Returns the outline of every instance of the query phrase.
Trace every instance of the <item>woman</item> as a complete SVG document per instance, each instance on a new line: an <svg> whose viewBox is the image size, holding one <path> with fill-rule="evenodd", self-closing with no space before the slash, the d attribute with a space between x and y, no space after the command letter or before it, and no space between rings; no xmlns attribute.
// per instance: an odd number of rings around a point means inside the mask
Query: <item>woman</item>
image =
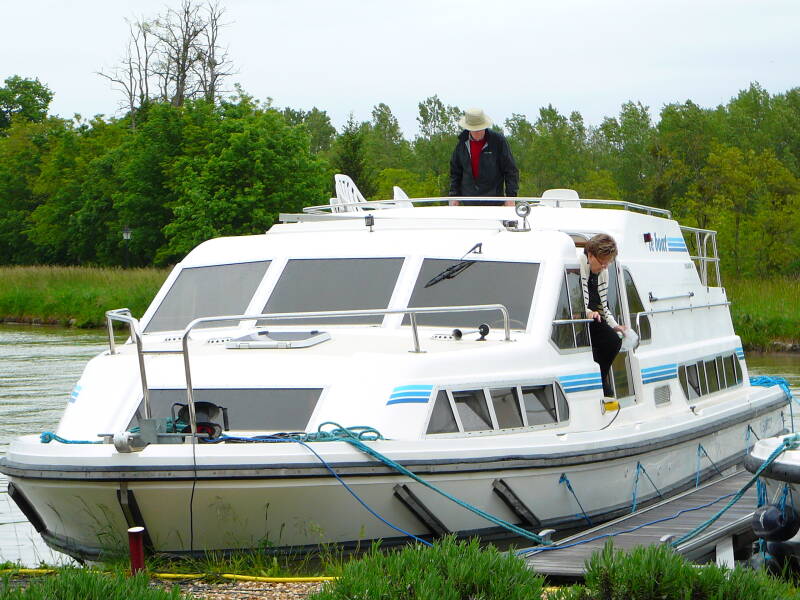
<svg viewBox="0 0 800 600"><path fill-rule="evenodd" d="M592 320L589 327L590 331L593 358L600 366L604 395L613 398L614 393L609 374L611 366L620 349L622 341L617 332L623 335L627 327L616 322L608 306L607 298L608 284L608 265L616 259L617 249L615 240L607 234L598 234L587 242L580 260L580 270L586 316Z"/></svg>

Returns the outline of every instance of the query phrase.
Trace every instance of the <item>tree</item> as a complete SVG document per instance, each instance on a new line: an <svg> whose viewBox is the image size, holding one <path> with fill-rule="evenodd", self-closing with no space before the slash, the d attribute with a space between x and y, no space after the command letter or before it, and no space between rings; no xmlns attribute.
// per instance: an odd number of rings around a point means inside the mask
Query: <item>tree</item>
<svg viewBox="0 0 800 600"><path fill-rule="evenodd" d="M458 121L463 112L458 107L444 104L435 94L418 104L419 114L416 120L419 124L420 134L414 139L413 148L416 160L416 171L424 176L433 175L437 181L440 195L447 195L449 188L449 171L450 159L460 131Z"/></svg>
<svg viewBox="0 0 800 600"><path fill-rule="evenodd" d="M356 122L352 113L351 113L342 131L335 141L333 149L332 164L336 172L349 176L354 182L364 196L369 199L375 197L374 173L367 159L366 136L366 124Z"/></svg>
<svg viewBox="0 0 800 600"><path fill-rule="evenodd" d="M288 107L283 109L282 113L288 124L293 125L301 125L305 127L309 135L310 146L311 153L318 154L329 151L336 135L336 130L331 123L330 119L326 112L315 107L306 112L302 110L293 109Z"/></svg>
<svg viewBox="0 0 800 600"><path fill-rule="evenodd" d="M163 228L168 243L157 255L156 262L164 264L181 258L196 244L215 236L262 233L277 221L279 211L297 212L305 203L318 203L327 197L328 173L323 163L314 157L309 150L308 135L304 128L288 125L278 111L257 107L245 99L236 104L224 104L211 113L205 145L200 152L185 154L176 160L171 170L173 174L170 186L177 198L171 205L173 219Z"/></svg>
<svg viewBox="0 0 800 600"><path fill-rule="evenodd" d="M380 171L391 168L397 169L409 164L411 159L409 143L404 139L399 123L387 104L381 103L373 107L372 114L372 119L367 130L367 149L368 157L375 170Z"/></svg>
<svg viewBox="0 0 800 600"><path fill-rule="evenodd" d="M46 118L49 105L53 98L53 94L46 85L42 84L38 79L26 79L16 75L4 79L5 86L0 89L0 135L4 133L11 125L12 120L15 116L33 122L41 122Z"/></svg>

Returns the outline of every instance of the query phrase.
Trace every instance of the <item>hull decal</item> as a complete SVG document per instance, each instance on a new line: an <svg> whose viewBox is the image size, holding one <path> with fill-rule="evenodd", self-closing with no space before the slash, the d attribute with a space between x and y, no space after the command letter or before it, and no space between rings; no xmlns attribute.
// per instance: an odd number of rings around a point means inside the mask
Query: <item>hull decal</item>
<svg viewBox="0 0 800 600"><path fill-rule="evenodd" d="M386 405L417 403L428 403L433 389L433 385L407 385L395 387Z"/></svg>

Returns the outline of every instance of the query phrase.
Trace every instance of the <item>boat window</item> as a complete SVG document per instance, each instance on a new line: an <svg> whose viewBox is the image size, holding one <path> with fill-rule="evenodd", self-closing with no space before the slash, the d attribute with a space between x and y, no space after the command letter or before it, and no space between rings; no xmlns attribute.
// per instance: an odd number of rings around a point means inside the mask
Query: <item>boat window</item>
<svg viewBox="0 0 800 600"><path fill-rule="evenodd" d="M554 398L553 385L547 385L545 386L535 386L523 387L522 391L528 426L547 424L557 422L557 416Z"/></svg>
<svg viewBox="0 0 800 600"><path fill-rule="evenodd" d="M516 388L499 388L490 390L493 405L499 428L504 429L509 428L522 427L523 423L521 414L519 401L517 397Z"/></svg>
<svg viewBox="0 0 800 600"><path fill-rule="evenodd" d="M696 364L691 364L686 367L686 374L688 386L688 397L690 400L701 396L702 394L700 384L698 377L698 369Z"/></svg>
<svg viewBox="0 0 800 600"><path fill-rule="evenodd" d="M627 352L621 351L615 357L611 367L611 378L616 398L620 399L628 397L633 395L633 390L631 389L628 368Z"/></svg>
<svg viewBox="0 0 800 600"><path fill-rule="evenodd" d="M193 389L194 402L208 402L227 409L230 428L234 430L277 431L304 431L322 391L320 388L246 388L244 389ZM152 418L170 418L174 403L187 404L186 389L149 389ZM136 426L139 420L135 417L130 426Z"/></svg>
<svg viewBox="0 0 800 600"><path fill-rule="evenodd" d="M608 276L607 300L610 311L618 323L622 323L621 306L619 292L617 272L617 264L615 260L607 266Z"/></svg>
<svg viewBox="0 0 800 600"><path fill-rule="evenodd" d="M569 405L567 401L564 393L559 385L554 385L555 390L556 394L556 404L557 408L558 420L561 422L569 420Z"/></svg>
<svg viewBox="0 0 800 600"><path fill-rule="evenodd" d="M431 284L435 277L446 272L448 268L466 263L459 260L425 259L413 289L408 307L456 306L490 304L502 304L508 309L512 328L521 329L526 328L539 267L538 263L499 262L495 261L468 261L470 266L454 270L451 276ZM469 327L485 322L494 327L502 327L502 317L498 310L469 312L424 314L417 315L417 324L432 326ZM402 323L409 324L410 320L407 315Z"/></svg>
<svg viewBox="0 0 800 600"><path fill-rule="evenodd" d="M451 404L446 391L440 390L437 395L434 406L427 429L427 434L446 433L458 432L458 426L454 416Z"/></svg>
<svg viewBox="0 0 800 600"><path fill-rule="evenodd" d="M727 355L723 360L724 370L726 381L728 387L736 385L736 378L733 363L731 359L734 355Z"/></svg>
<svg viewBox="0 0 800 600"><path fill-rule="evenodd" d="M701 395L708 394L708 385L706 377L705 368L705 364L703 361L699 361L697 364L698 377L701 391Z"/></svg>
<svg viewBox="0 0 800 600"><path fill-rule="evenodd" d="M576 319L585 318L586 315L579 269L575 268L566 270L566 279L569 296L571 314L571 318ZM590 345L588 327L588 323L577 323L573 325L577 347L586 347Z"/></svg>
<svg viewBox="0 0 800 600"><path fill-rule="evenodd" d="M201 317L244 314L256 289L263 278L271 261L261 261L233 264L186 268L182 269L145 328L145 332L182 330L194 319ZM230 325L230 322L199 325L208 327Z"/></svg>
<svg viewBox="0 0 800 600"><path fill-rule="evenodd" d="M717 356L715 360L716 362L716 367L719 379L720 388L723 389L729 386L726 379L724 367L724 360L722 356Z"/></svg>
<svg viewBox="0 0 800 600"><path fill-rule="evenodd" d="M470 431L491 430L493 427L483 390L473 390L455 391L451 393L462 424L464 431Z"/></svg>
<svg viewBox="0 0 800 600"><path fill-rule="evenodd" d="M730 359L733 364L736 382L738 384L742 383L743 377L741 366L739 361L736 355L731 355Z"/></svg>
<svg viewBox="0 0 800 600"><path fill-rule="evenodd" d="M639 316L639 327L637 327L637 321L636 317L637 313L644 312L645 310L642 302L630 273L627 269L623 269L623 273L630 317L632 327L640 337L640 341L643 342L651 340L651 327L648 314Z"/></svg>
<svg viewBox="0 0 800 600"><path fill-rule="evenodd" d="M403 262L403 258L335 258L331 259L293 259L289 260L263 310L264 313L306 312L387 308ZM305 324L316 323L381 324L383 315L309 319L286 319L265 321L259 324Z"/></svg>
<svg viewBox="0 0 800 600"><path fill-rule="evenodd" d="M576 342L572 324L567 323L563 324L554 324L551 338L558 348L563 349L576 348ZM562 281L556 312L555 320L568 320L573 318L570 308L569 296L566 279L565 277Z"/></svg>
<svg viewBox="0 0 800 600"><path fill-rule="evenodd" d="M705 368L708 385L708 390L710 394L720 390L720 386L718 376L716 359L705 360Z"/></svg>

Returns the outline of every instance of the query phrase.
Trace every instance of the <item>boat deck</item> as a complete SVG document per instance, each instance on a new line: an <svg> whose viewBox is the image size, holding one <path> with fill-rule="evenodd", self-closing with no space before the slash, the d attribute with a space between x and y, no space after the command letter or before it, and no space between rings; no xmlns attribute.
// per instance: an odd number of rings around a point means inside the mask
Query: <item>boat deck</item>
<svg viewBox="0 0 800 600"><path fill-rule="evenodd" d="M727 504L731 497L747 483L752 475L742 470L631 514L561 540L549 550L533 548L521 551L529 568L544 575L567 577L582 577L585 571L585 561L595 552L602 549L608 539L612 539L616 549L630 549L636 546L666 543L665 536L678 539L711 517ZM676 551L690 560L696 560L716 550L717 561L732 566L734 538L741 544L751 538L750 518L756 506L756 491L753 485L745 495L704 532L677 547Z"/></svg>

